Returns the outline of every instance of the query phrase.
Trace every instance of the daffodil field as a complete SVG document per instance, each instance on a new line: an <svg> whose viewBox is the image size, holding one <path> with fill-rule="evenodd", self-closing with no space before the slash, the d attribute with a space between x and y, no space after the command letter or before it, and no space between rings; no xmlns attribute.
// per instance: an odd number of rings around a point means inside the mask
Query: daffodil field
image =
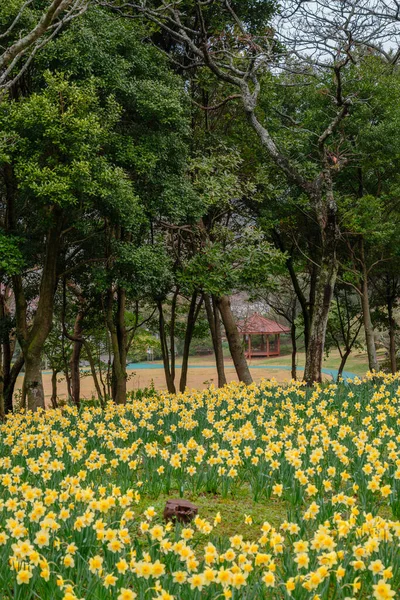
<svg viewBox="0 0 400 600"><path fill-rule="evenodd" d="M272 381L246 387L235 383L220 389L131 399L125 407L109 403L105 410L92 405L78 412L74 407L10 416L0 427L0 598L18 600L135 599L192 600L226 598L239 599L387 599L399 596L400 574L400 376L379 376L372 381L307 388L298 382L282 388ZM207 498L212 513L214 499L239 499L246 494L255 507L254 516L243 514L243 528L231 535L225 534L223 509L206 518L201 512L191 524L166 523L154 504L160 495L176 498ZM279 525L262 519L262 511L275 502L283 509Z"/></svg>

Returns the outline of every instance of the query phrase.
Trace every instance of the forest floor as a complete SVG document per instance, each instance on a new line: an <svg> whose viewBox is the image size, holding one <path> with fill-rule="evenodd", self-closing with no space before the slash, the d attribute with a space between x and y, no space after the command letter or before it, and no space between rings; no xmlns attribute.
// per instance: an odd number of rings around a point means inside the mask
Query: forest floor
<svg viewBox="0 0 400 600"><path fill-rule="evenodd" d="M156 361L148 364L140 363L128 370L128 378L127 387L128 391L144 388L152 385L159 390L167 390L162 362ZM212 384L217 385L217 373L213 357L192 357L190 362L187 385L190 389L205 389ZM285 382L290 380L290 371L265 368L258 368L258 362L257 367L251 370L254 381L258 382L264 378L275 378L277 382ZM82 372L81 387L81 397L90 399L95 393L95 387L91 375L86 370ZM225 369L228 382L237 380L235 369L231 360L225 358ZM51 397L51 372L43 371L43 382L46 399ZM58 378L58 398L67 398L67 388L64 375L60 374ZM23 374L17 379L16 394L22 387ZM178 387L181 373L181 368L176 367L176 384ZM180 358L178 357L176 365L180 365Z"/></svg>
<svg viewBox="0 0 400 600"><path fill-rule="evenodd" d="M291 378L291 356L287 354L273 358L260 358L252 359L249 366L255 383L265 378L273 378L280 383L288 382ZM163 368L161 360L148 363L140 363L131 367L128 372L128 390L135 390L153 385L156 389L165 390L166 386ZM213 355L190 357L189 365L188 380L187 386L191 389L205 389L212 384L217 385L217 375ZM367 371L368 367L366 352L356 352L349 357L345 367L346 372L362 377ZM82 398L90 398L95 394L95 390L92 378L88 372L82 372L81 391ZM323 366L326 369L337 369L340 362L339 352L331 352L329 357L325 358ZM235 370L231 359L225 358L226 375L228 382L237 380ZM43 378L46 397L50 398L51 392L51 372L43 371ZM66 399L67 393L65 378L60 374L58 381L58 396ZM298 353L297 363L299 367L298 378L302 378L302 372L300 368L304 366L305 353ZM181 373L180 365L182 361L177 357L176 382L178 387ZM20 390L22 385L22 376L19 376L15 391ZM385 355L383 350L379 355L380 362L385 361ZM331 376L325 373L326 380L330 380ZM281 371L280 367L285 367Z"/></svg>

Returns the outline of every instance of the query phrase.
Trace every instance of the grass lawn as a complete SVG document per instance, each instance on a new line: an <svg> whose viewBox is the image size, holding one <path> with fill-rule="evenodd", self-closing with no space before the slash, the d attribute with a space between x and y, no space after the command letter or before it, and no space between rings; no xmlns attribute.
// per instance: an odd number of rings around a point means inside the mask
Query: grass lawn
<svg viewBox="0 0 400 600"><path fill-rule="evenodd" d="M368 370L368 360L366 352L358 351L354 351L348 359L345 366L345 370L354 373L359 376L364 376ZM286 354L278 357L268 358L253 358L250 365L254 366L259 365L271 366L275 365L280 366L291 366L291 354ZM338 350L333 350L324 358L323 367L327 368L338 369L340 362L340 356ZM206 356L190 356L189 365L215 365L213 355ZM297 355L297 363L299 367L304 367L305 361L305 353L300 351ZM383 349L377 351L379 360L382 364L386 357L386 351ZM231 365L232 361L227 353L225 359L225 365ZM271 377L274 377L274 370L271 370ZM180 364L180 357L177 357L177 363ZM301 372L299 376L301 379Z"/></svg>
<svg viewBox="0 0 400 600"><path fill-rule="evenodd" d="M359 376L364 376L368 370L368 358L366 352L356 351L350 355L345 366L345 370L354 373ZM276 357L274 358L257 360L257 364L291 366L291 355L286 355L284 356ZM340 356L338 351L332 351L328 356L324 358L323 367L326 368L338 369L340 362ZM297 354L297 362L298 366L304 367L305 361L305 353L303 352ZM380 350L377 352L378 356L378 360L382 363L385 359L385 350ZM252 364L256 364L256 362L253 358Z"/></svg>
<svg viewBox="0 0 400 600"><path fill-rule="evenodd" d="M259 529L253 526L261 525L267 520L274 527L279 528L281 524L287 517L287 503L277 498L255 502L252 498L250 492L242 489L237 489L234 496L224 498L219 494L212 494L202 493L198 495L185 492L185 498L198 506L201 517L213 522L216 513L220 512L222 520L218 527L218 536L223 537L230 537L237 534L251 540L256 540L259 535ZM134 510L139 513L143 512L149 505L153 505L158 515L162 515L167 500L173 498L179 498L179 491L172 492L168 495L162 494L154 498L145 495ZM249 527L245 522L245 515L252 517L253 527Z"/></svg>

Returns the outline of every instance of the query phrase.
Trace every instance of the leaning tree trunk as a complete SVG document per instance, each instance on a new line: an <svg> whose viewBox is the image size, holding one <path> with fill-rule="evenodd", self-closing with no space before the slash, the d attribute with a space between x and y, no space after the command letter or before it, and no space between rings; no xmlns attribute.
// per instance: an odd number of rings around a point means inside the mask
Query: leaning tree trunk
<svg viewBox="0 0 400 600"><path fill-rule="evenodd" d="M198 294L196 290L192 295L187 319L182 360L182 367L179 388L180 392L184 392L186 388L187 382L188 367L190 347L193 336L195 326L203 300L202 296L196 306Z"/></svg>
<svg viewBox="0 0 400 600"><path fill-rule="evenodd" d="M217 305L215 297L213 297L212 302L214 319L215 335L215 351L216 361L218 380L218 387L224 387L227 383L225 371L224 357L222 341L222 336L220 314Z"/></svg>
<svg viewBox="0 0 400 600"><path fill-rule="evenodd" d="M351 347L350 349L348 348L343 354L341 358L341 361L338 369L337 380L339 380L342 375L345 365L349 356L351 352Z"/></svg>
<svg viewBox="0 0 400 600"><path fill-rule="evenodd" d="M63 221L63 211L56 205L48 206L47 217L51 223L47 232L44 261L41 271L41 277L37 308L30 327L28 323L27 305L22 276L17 274L12 277L15 303L16 333L24 356L25 366L25 374L22 393L23 406L33 411L39 408L45 408L45 404L41 368L41 356L45 342L51 329L54 309L54 300L57 284L57 265ZM7 222L8 230L12 232L16 228L15 201L17 194L17 185L15 176L11 165L5 165L5 182L8 218Z"/></svg>
<svg viewBox="0 0 400 600"><path fill-rule="evenodd" d="M46 253L42 272L37 309L31 326L28 330L27 315L27 304L23 288L22 279L19 275L13 277L17 328L17 335L25 359L25 374L22 392L22 405L27 407L30 411L35 411L39 408L45 409L45 402L41 368L41 358L45 342L51 329L54 309L54 300L57 284L57 261L59 253L60 238L62 226L62 213L59 209L52 207L49 212L54 221L48 232L46 244Z"/></svg>
<svg viewBox="0 0 400 600"><path fill-rule="evenodd" d="M209 325L215 357L218 380L218 387L222 387L226 385L227 382L225 373L223 352L221 330L220 317L217 305L214 297L212 305L209 295L205 294L204 297L206 312Z"/></svg>
<svg viewBox="0 0 400 600"><path fill-rule="evenodd" d="M24 364L24 358L22 353L17 356L17 358L12 366L8 376L4 382L4 404L5 414L13 412L13 397L15 385L18 376Z"/></svg>
<svg viewBox="0 0 400 600"><path fill-rule="evenodd" d="M83 344L85 349L91 372L92 377L101 406L105 408L106 395L102 393L99 380L96 369L95 360L92 353L90 346L87 340L83 340Z"/></svg>
<svg viewBox="0 0 400 600"><path fill-rule="evenodd" d="M174 377L172 375L170 367L170 363L167 338L166 331L166 327L162 303L162 302L158 300L157 305L159 313L159 329L161 349L163 361L164 370L168 392L174 394L176 393L176 389L174 381Z"/></svg>
<svg viewBox="0 0 400 600"><path fill-rule="evenodd" d="M310 316L309 303L301 287L300 282L294 267L293 256L290 254L286 260L286 265L295 293L300 305L303 317L304 331L304 342L306 353L308 348L310 324ZM289 254L279 232L275 227L271 231L275 246L283 253Z"/></svg>
<svg viewBox="0 0 400 600"><path fill-rule="evenodd" d="M234 318L232 312L229 298L225 295L217 298L217 305L221 315L225 330L231 354L239 381L243 382L248 385L253 382L243 350L241 338Z"/></svg>

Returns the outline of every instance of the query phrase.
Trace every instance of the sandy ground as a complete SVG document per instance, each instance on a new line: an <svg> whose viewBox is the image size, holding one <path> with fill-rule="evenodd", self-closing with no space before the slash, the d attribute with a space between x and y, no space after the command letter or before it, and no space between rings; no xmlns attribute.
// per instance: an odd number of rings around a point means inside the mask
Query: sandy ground
<svg viewBox="0 0 400 600"><path fill-rule="evenodd" d="M162 367L155 369L141 369L128 371L129 375L128 380L128 390L132 390L147 387L153 382L155 388L161 390L166 389L166 385L163 368ZM211 365L204 365L204 368L189 368L188 375L188 387L191 389L203 389L209 387L211 383L217 384L217 374L215 366ZM286 382L290 380L290 371L267 368L253 368L250 366L251 373L255 382L259 382L262 378L274 378L279 382ZM85 375L81 381L81 394L82 398L91 398L95 393L95 388L91 376ZM60 375L58 381L58 396L66 399L67 393L65 378ZM47 371L43 375L43 379L46 397L50 398L51 392L51 376ZM226 375L229 383L237 378L233 364L227 361L226 364ZM179 387L181 368L176 368L176 383ZM16 386L16 390L21 389L22 383L22 376L20 376ZM207 359L203 362L208 362Z"/></svg>

